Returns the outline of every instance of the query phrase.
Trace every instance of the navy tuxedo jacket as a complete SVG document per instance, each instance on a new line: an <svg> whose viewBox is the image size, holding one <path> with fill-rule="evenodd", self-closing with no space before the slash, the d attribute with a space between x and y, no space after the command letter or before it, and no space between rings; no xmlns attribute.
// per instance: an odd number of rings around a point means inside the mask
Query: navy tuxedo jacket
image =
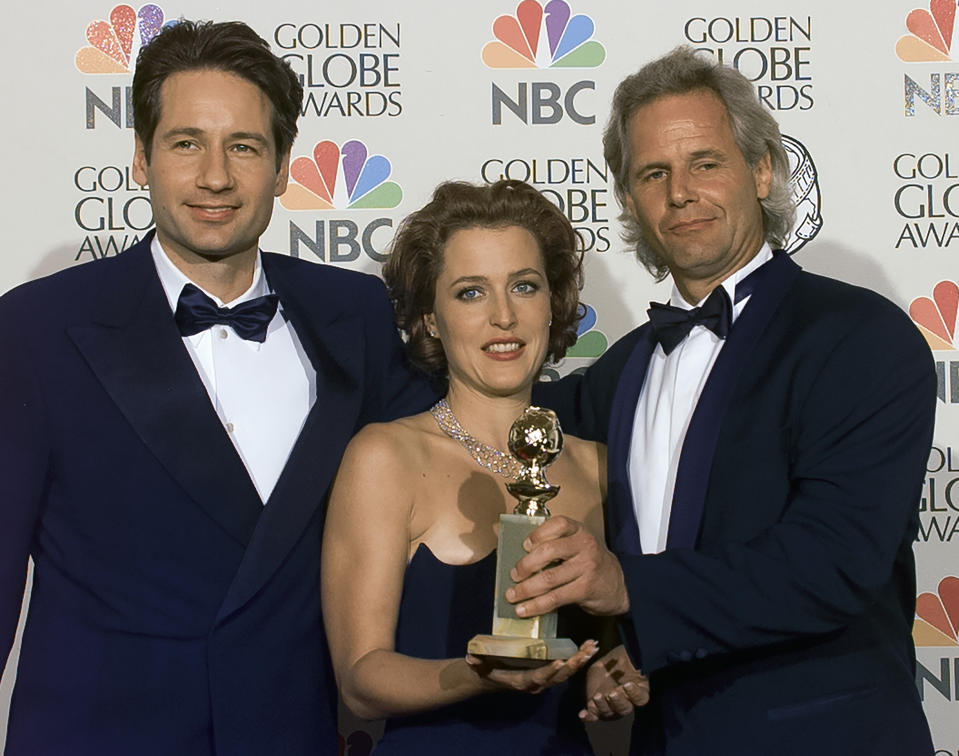
<svg viewBox="0 0 959 756"><path fill-rule="evenodd" d="M872 292L804 272L784 254L774 256L715 363L690 422L677 473L666 552L643 556L626 472L635 409L654 344L648 323L625 336L585 373L542 388L537 399L558 410L565 430L609 444L607 538L623 567L632 608L624 621L624 639L638 665L651 677L651 704L637 712L633 736L633 753L837 756L920 756L933 751L914 681L914 649L910 635L916 595L912 546L917 530L917 504L934 423L936 382L930 350L901 310Z"/></svg>
<svg viewBox="0 0 959 756"><path fill-rule="evenodd" d="M347 442L362 425L423 410L433 397L431 389L408 373L383 285L375 277L264 253L264 271L316 370L318 396L273 493L264 506L214 410L180 337L150 256L149 238L117 257L81 266L21 286L0 299L0 652L9 654L19 613L28 553L35 562L34 582L13 697L6 749L7 756L174 756L336 753L336 697L321 619L319 582L321 532L327 492Z"/></svg>

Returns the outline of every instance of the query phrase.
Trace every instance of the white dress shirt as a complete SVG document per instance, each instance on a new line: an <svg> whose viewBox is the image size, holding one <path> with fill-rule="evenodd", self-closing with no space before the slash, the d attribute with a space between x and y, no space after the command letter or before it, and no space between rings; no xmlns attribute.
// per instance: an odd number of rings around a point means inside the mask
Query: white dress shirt
<svg viewBox="0 0 959 756"><path fill-rule="evenodd" d="M241 339L230 326L217 325L182 339L220 420L249 474L262 502L267 501L282 471L316 397L316 378L315 371L294 329L283 315L281 304L268 327L265 340L261 343ZM173 264L155 237L151 246L154 263L172 311L176 311L177 301L184 286L192 281ZM258 252L252 284L249 289L231 302L225 303L207 291L203 290L219 307L232 306L270 293Z"/></svg>
<svg viewBox="0 0 959 756"><path fill-rule="evenodd" d="M725 342L703 325L695 325L686 338L667 355L659 344L651 356L635 412L628 463L628 475L643 553L660 553L665 549L677 471L683 445L691 418L714 363ZM722 282L733 308L733 324L747 304L749 296L735 304L735 284L773 257L769 244L765 244L752 260ZM705 300L693 305L686 302L674 284L670 299L671 305L685 309L701 306Z"/></svg>

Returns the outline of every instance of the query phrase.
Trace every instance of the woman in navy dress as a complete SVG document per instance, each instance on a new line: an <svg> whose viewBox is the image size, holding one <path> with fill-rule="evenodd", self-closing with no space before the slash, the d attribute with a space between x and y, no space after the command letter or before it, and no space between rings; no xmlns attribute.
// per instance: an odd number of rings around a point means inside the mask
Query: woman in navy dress
<svg viewBox="0 0 959 756"><path fill-rule="evenodd" d="M567 681L599 651L595 621L573 658L525 670L507 669L465 654L467 641L477 633L490 633L498 516L516 505L504 486L519 471L505 447L510 426L530 403L531 389L547 359L558 360L575 340L582 257L574 230L562 212L533 188L518 181L502 181L486 187L453 182L439 186L430 203L403 222L384 272L413 362L446 384L446 395L431 411L385 424L368 425L348 447L331 496L323 545L323 607L337 679L344 702L358 717L388 719L377 754L591 753L581 720L587 718L583 688ZM549 479L562 488L549 505L552 512L602 537L602 503L605 493L605 447L566 435L564 451L549 469ZM590 694L609 712L608 695L626 679L645 685L619 648L591 668L587 678ZM574 609L560 614L561 635L575 636L584 616Z"/></svg>

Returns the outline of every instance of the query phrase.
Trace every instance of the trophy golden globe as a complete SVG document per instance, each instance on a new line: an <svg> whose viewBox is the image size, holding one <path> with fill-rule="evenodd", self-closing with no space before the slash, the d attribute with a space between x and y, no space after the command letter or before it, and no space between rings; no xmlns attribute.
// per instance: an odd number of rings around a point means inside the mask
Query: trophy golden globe
<svg viewBox="0 0 959 756"><path fill-rule="evenodd" d="M500 514L492 631L492 635L477 635L468 642L468 652L475 655L499 657L514 664L534 663L570 658L578 649L571 639L556 639L557 617L555 612L531 618L519 618L512 604L506 600L505 593L514 583L510 577L511 570L526 553L522 545L529 534L551 516L545 503L558 494L559 486L548 483L544 471L562 451L563 437L558 418L551 410L531 406L512 424L508 441L508 449L522 463L522 469L516 480L506 484L508 492L519 501L511 514Z"/></svg>

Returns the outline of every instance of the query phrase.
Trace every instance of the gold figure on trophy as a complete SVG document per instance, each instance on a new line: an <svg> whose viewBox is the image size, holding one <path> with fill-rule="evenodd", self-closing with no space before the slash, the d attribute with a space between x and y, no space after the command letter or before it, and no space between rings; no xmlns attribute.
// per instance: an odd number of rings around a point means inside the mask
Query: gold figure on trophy
<svg viewBox="0 0 959 756"><path fill-rule="evenodd" d="M512 514L500 514L492 635L476 635L468 644L468 652L475 655L503 657L514 661L523 660L547 661L570 658L578 649L571 639L556 639L556 612L526 619L518 617L513 606L505 599L505 593L514 583L509 576L512 568L526 553L522 545L527 536L551 516L546 503L559 493L559 486L549 483L545 476L545 470L563 450L563 435L557 416L549 409L529 406L510 428L508 450L522 463L522 470L516 480L506 484L507 490L519 501Z"/></svg>

